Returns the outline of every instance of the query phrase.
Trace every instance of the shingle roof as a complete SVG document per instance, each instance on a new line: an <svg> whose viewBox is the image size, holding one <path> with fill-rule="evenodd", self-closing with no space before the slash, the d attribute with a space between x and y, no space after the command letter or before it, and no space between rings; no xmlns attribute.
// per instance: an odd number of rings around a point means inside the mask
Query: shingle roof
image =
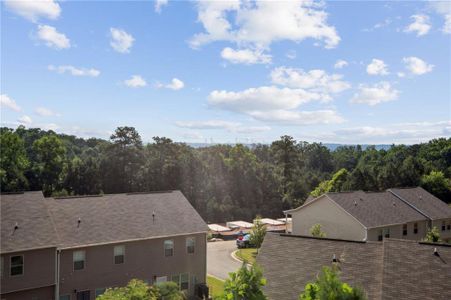
<svg viewBox="0 0 451 300"><path fill-rule="evenodd" d="M1 253L56 246L57 242L56 232L49 213L45 204L42 192L25 192L27 193L7 194L0 195L1 209ZM14 229L17 222L18 229Z"/></svg>
<svg viewBox="0 0 451 300"><path fill-rule="evenodd" d="M451 217L451 208L445 203L438 198L428 192L419 186L415 188L402 188L404 189L396 188L390 189L389 191L406 201L426 215L430 218L434 220L436 219L449 218Z"/></svg>
<svg viewBox="0 0 451 300"><path fill-rule="evenodd" d="M59 246L63 248L130 240L143 239L154 237L175 235L208 231L207 225L180 191L170 191L168 192L121 194L104 195L99 197L90 197L55 199L46 199L59 236ZM151 216L155 212L155 219ZM79 217L81 222L78 226Z"/></svg>
<svg viewBox="0 0 451 300"><path fill-rule="evenodd" d="M55 198L44 198L41 192L28 192L17 195L2 195L1 205L2 229L2 252L19 250L24 247L31 248L50 246L65 248L116 242L209 231L207 225L180 191L170 191L169 192L117 194L98 196ZM17 220L20 228L12 237L11 233ZM155 219L151 216L155 212Z"/></svg>
<svg viewBox="0 0 451 300"><path fill-rule="evenodd" d="M451 247L447 246L426 244L414 241L386 239L382 242L359 242L275 234L267 233L256 262L263 267L263 274L267 281L264 291L270 300L296 300L308 282L314 281L323 266L331 266L334 253L339 260L338 264L341 271L341 279L354 286L358 285L364 288L369 299L451 299L451 291L448 286L451 281ZM439 256L434 255L434 247L438 250Z"/></svg>
<svg viewBox="0 0 451 300"><path fill-rule="evenodd" d="M398 224L417 221L426 219L426 217L389 192L369 192L358 191L354 192L334 193L327 193L326 195L363 224L366 228L376 227L393 224Z"/></svg>

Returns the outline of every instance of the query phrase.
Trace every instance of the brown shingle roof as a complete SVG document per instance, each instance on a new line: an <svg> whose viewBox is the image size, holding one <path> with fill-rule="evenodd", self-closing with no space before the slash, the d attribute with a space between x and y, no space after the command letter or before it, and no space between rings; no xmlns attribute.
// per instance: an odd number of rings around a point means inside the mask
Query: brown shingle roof
<svg viewBox="0 0 451 300"><path fill-rule="evenodd" d="M26 192L22 194L1 196L1 238L1 252L24 250L32 248L56 246L66 248L124 241L209 231L207 225L181 192L177 191L144 193L60 198L44 198L41 192ZM19 229L12 235L15 222L19 222ZM155 221L151 216L155 212Z"/></svg>
<svg viewBox="0 0 451 300"><path fill-rule="evenodd" d="M366 292L369 299L451 299L451 291L448 286L451 281L451 246L425 244L420 242L390 239L386 239L382 242L360 242L274 234L268 233L256 261L262 266L264 277L268 280L264 290L269 299L276 300L296 300L307 283L315 280L322 267L332 265L332 258L334 253L339 260L342 280L352 285L360 285ZM434 247L438 250L439 256L434 255Z"/></svg>
<svg viewBox="0 0 451 300"><path fill-rule="evenodd" d="M426 217L398 198L389 192L369 192L357 191L355 192L333 193L327 193L326 195L363 224L366 228L376 227L393 224L398 224L417 221L426 219Z"/></svg>
<svg viewBox="0 0 451 300"><path fill-rule="evenodd" d="M45 204L43 194L40 192L29 192L13 194L3 194L0 196L1 208L1 253L26 250L31 249L52 247L57 245L57 239L56 232L49 213ZM17 222L18 230L14 229Z"/></svg>
<svg viewBox="0 0 451 300"><path fill-rule="evenodd" d="M395 188L388 190L395 195L408 202L417 209L419 210L433 220L451 217L451 208L447 204L425 190L420 187L414 188Z"/></svg>

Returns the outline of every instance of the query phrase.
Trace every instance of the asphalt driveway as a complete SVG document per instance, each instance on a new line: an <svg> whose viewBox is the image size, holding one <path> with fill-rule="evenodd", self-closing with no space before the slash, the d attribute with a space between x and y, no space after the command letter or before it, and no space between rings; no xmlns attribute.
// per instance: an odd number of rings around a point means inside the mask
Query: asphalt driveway
<svg viewBox="0 0 451 300"><path fill-rule="evenodd" d="M235 240L231 241L211 242L207 243L207 273L214 276L224 280L228 278L228 273L237 271L240 267L241 263L235 260L231 257L231 253L237 249L236 247Z"/></svg>

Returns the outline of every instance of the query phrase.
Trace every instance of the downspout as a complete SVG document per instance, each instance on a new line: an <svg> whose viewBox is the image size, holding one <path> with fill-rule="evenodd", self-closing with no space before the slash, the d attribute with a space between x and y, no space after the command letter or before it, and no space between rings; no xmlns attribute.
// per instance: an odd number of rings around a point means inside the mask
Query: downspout
<svg viewBox="0 0 451 300"><path fill-rule="evenodd" d="M55 265L55 275L56 279L55 286L55 300L59 300L59 295L60 277L60 251L62 251L58 249L56 250Z"/></svg>
<svg viewBox="0 0 451 300"><path fill-rule="evenodd" d="M287 213L283 213L285 214L285 234L288 234L288 215Z"/></svg>

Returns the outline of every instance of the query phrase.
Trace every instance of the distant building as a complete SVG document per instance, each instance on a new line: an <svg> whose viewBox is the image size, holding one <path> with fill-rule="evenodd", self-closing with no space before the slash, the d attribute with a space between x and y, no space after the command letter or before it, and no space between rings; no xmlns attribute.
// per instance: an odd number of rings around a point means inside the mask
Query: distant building
<svg viewBox="0 0 451 300"><path fill-rule="evenodd" d="M369 300L407 299L411 300L438 299L446 300L451 299L451 245L439 244L432 244L409 240L385 239L381 242L336 240L324 238L318 238L281 234L272 234L268 232L257 257L257 263L263 268L263 274L267 282L264 291L269 300L297 300L307 283L315 281L323 266L329 266L336 265L341 272L340 276L343 281L353 286L361 286L367 294Z"/></svg>
<svg viewBox="0 0 451 300"><path fill-rule="evenodd" d="M56 198L44 198L42 192L1 195L1 299L33 299L86 300L93 299L110 287L125 286L132 278L139 278L151 284L167 281L174 281L190 296L194 295L197 284L206 282L206 236L208 227L181 192L177 191L164 192L120 194L96 196Z"/></svg>
<svg viewBox="0 0 451 300"><path fill-rule="evenodd" d="M437 227L443 240L451 241L451 208L445 203L420 187L414 188L395 188L382 192L367 192L359 191L351 192L327 193L319 197L308 199L303 206L283 212L288 216L292 216L292 233L296 235L310 235L310 228L316 224L320 224L327 237L333 238L364 241L379 241L385 238L394 238L416 240L420 240L424 238L428 228Z"/></svg>

